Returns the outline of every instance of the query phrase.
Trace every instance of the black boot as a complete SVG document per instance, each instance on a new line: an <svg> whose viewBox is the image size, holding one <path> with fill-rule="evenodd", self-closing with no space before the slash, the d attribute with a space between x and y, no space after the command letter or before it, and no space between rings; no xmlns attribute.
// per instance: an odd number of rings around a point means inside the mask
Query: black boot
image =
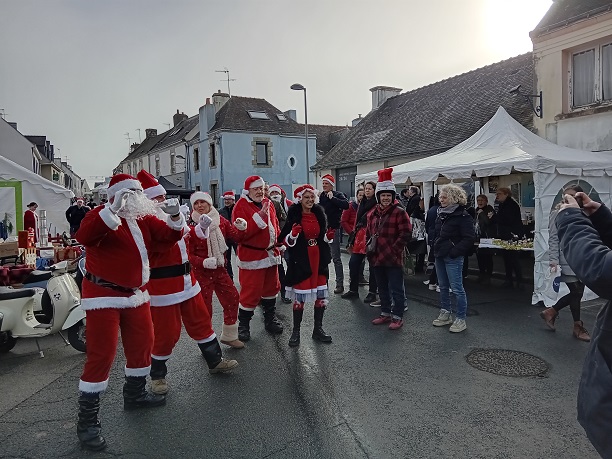
<svg viewBox="0 0 612 459"><path fill-rule="evenodd" d="M324 307L319 307L314 309L314 318L315 320L312 338L318 341L329 343L333 342L332 341L332 337L325 332L322 327L322 323L325 309Z"/></svg>
<svg viewBox="0 0 612 459"><path fill-rule="evenodd" d="M276 308L276 297L271 299L262 299L261 304L263 309L264 315L264 319L265 329L269 332L275 334L279 334L283 332L283 326L281 321L277 318L275 314Z"/></svg>
<svg viewBox="0 0 612 459"><path fill-rule="evenodd" d="M238 315L238 340L245 342L250 340L250 321L253 316L254 312L252 311L247 311L239 308Z"/></svg>
<svg viewBox="0 0 612 459"><path fill-rule="evenodd" d="M160 406L166 404L166 399L165 395L154 394L150 393L146 390L146 376L126 376L123 388L124 404L124 409L127 410Z"/></svg>
<svg viewBox="0 0 612 459"><path fill-rule="evenodd" d="M79 409L77 427L77 436L82 446L93 451L100 451L106 447L106 442L104 438L101 434L101 425L98 419L99 407L99 394L85 394L81 393L78 400L79 405Z"/></svg>
<svg viewBox="0 0 612 459"><path fill-rule="evenodd" d="M293 309L293 329L292 334L289 340L289 346L294 347L299 346L300 342L300 329L303 316L303 309Z"/></svg>
<svg viewBox="0 0 612 459"><path fill-rule="evenodd" d="M209 368L209 372L212 374L217 373L224 373L229 372L238 365L237 361L224 359L222 353L218 340L215 338L214 340L204 343L197 343Z"/></svg>

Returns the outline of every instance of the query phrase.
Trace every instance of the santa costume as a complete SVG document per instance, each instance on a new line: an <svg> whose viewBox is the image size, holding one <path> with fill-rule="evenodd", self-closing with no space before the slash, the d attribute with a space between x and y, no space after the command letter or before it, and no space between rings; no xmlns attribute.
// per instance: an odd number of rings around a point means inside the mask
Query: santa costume
<svg viewBox="0 0 612 459"><path fill-rule="evenodd" d="M236 241L239 237L239 231L214 208L212 197L206 192L197 191L191 195L190 200L193 209L192 220L198 223L190 228L189 258L197 280L202 290L202 295L210 316L212 317L212 297L214 290L223 308L223 322L221 338L221 342L235 348L243 348L244 344L238 339L238 325L237 320L238 314L239 294L225 267L227 249L226 240ZM208 203L210 210L206 214L212 221L206 229L200 224L201 216L196 209L196 203L201 200Z"/></svg>
<svg viewBox="0 0 612 459"><path fill-rule="evenodd" d="M38 242L40 229L39 228L39 218L36 212L37 207L38 207L36 203L32 202L27 206L29 209L25 211L23 221L26 232L31 227L34 231L34 243Z"/></svg>
<svg viewBox="0 0 612 459"><path fill-rule="evenodd" d="M334 238L334 229L328 229L324 210L316 201L317 191L310 185L304 185L297 188L294 193L294 201L297 205L291 206L287 216L287 221L279 236L279 242L286 243L288 255L288 264L286 276L287 296L293 300L293 332L289 342L289 346L298 346L300 339L300 325L303 317L304 303L309 302L314 303L314 312L315 324L312 337L316 340L324 342L331 342L331 336L325 333L322 327L324 311L327 305L328 289L327 283L329 275L328 265L331 261L331 251L328 243ZM305 193L309 193L315 196L315 204L309 209L302 207L302 200Z"/></svg>
<svg viewBox="0 0 612 459"><path fill-rule="evenodd" d="M211 373L228 372L238 365L235 360L227 360L223 358L220 346L211 324L211 315L202 297L200 285L196 280L188 257L189 227L185 225L183 237L170 248L160 246L151 248L150 253L151 276L147 287L150 294L151 313L155 335L151 365L151 389L154 393L163 394L168 392L166 364L180 336L182 323L191 338L197 343L206 361ZM143 187L145 193L149 199L159 202L165 201L166 191L151 174L142 169L137 176ZM160 210L158 217L165 220L169 216Z"/></svg>
<svg viewBox="0 0 612 459"><path fill-rule="evenodd" d="M110 202L87 213L78 232L78 242L84 245L87 251L86 268L87 273L83 279L81 307L87 312L87 358L79 384L81 394L79 398L79 417L77 432L79 439L85 447L95 450L104 448L106 444L100 433L100 424L98 420L99 394L107 388L110 371L115 357L120 328L126 359L125 371L126 379L123 391L125 409L131 409L165 404L165 396L147 393L146 388L146 375L150 372L153 329L149 306L149 294L144 287L149 280L149 264L148 251L154 244L169 248L182 237L185 221L179 214L164 222L155 217L153 210L145 212L139 210L142 203L148 203L138 180L126 174L118 174L111 179L108 189Z"/></svg>
<svg viewBox="0 0 612 459"><path fill-rule="evenodd" d="M280 253L275 241L279 233L278 224L273 205L263 194L264 180L259 176L250 176L245 181L242 196L235 205L232 216L234 225L241 231L237 254L237 265L239 269L239 281L241 286L238 318L239 324L239 340L244 341L250 340L250 321L258 304L261 304L264 314L265 329L271 333L282 333L283 329L282 324L275 315L276 309L276 298L280 288L277 266L280 262Z"/></svg>

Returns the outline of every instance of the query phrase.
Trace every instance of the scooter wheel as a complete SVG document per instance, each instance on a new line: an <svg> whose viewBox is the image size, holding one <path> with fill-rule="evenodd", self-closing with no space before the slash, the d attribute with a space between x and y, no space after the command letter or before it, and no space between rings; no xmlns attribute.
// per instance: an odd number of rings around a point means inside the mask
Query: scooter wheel
<svg viewBox="0 0 612 459"><path fill-rule="evenodd" d="M86 328L85 323L81 320L67 330L68 340L72 347L77 350L81 352L86 352Z"/></svg>
<svg viewBox="0 0 612 459"><path fill-rule="evenodd" d="M0 335L0 353L6 353L13 349L18 339L10 335Z"/></svg>

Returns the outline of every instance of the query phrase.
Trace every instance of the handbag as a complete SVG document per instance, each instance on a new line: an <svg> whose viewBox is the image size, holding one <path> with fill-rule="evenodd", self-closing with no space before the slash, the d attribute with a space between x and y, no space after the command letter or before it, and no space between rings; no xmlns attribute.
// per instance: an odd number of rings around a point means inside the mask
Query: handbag
<svg viewBox="0 0 612 459"><path fill-rule="evenodd" d="M386 213L379 221L376 231L376 233L371 236L366 243L366 254L371 255L375 254L377 249L377 240L379 236L379 232L383 224L388 218L391 212Z"/></svg>
<svg viewBox="0 0 612 459"><path fill-rule="evenodd" d="M559 292L561 280L561 266L557 266L556 271L550 270L544 274L544 279L545 285L542 293L546 298L544 302L546 305L551 304L555 304L559 297Z"/></svg>
<svg viewBox="0 0 612 459"><path fill-rule="evenodd" d="M404 280L411 276L415 275L415 257L409 253L409 251L405 249L403 259L403 272Z"/></svg>

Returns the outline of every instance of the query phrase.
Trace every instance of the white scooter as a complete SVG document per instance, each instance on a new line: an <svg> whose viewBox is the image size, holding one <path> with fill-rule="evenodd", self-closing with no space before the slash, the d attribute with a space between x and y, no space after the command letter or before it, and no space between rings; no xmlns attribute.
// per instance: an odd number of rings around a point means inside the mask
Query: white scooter
<svg viewBox="0 0 612 459"><path fill-rule="evenodd" d="M51 266L52 276L48 281L46 289L35 288L13 289L9 287L0 287L0 352L8 352L14 347L18 338L34 338L41 357L45 355L39 345L38 338L58 333L66 343L72 345L77 351L86 352L85 329L85 312L80 307L81 298L78 286L72 276L67 273L68 261L63 261ZM62 335L61 330L67 330L68 340Z"/></svg>

